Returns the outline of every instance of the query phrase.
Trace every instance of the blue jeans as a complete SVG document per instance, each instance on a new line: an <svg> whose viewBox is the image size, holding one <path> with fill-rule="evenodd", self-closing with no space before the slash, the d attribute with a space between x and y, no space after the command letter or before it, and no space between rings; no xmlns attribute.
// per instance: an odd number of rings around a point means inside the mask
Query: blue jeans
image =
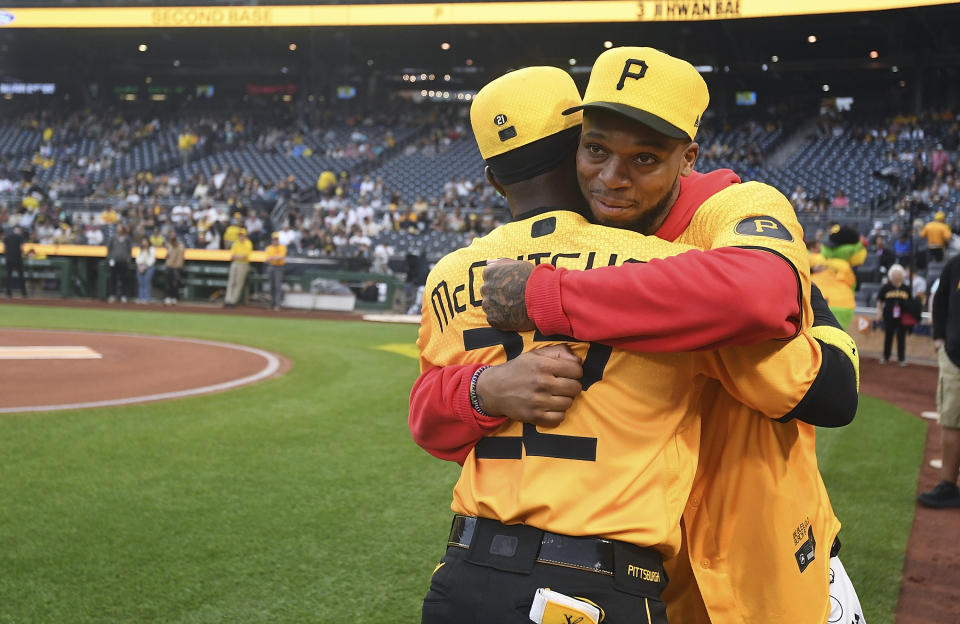
<svg viewBox="0 0 960 624"><path fill-rule="evenodd" d="M151 297L151 288L155 267L151 266L144 272L137 272L138 288L138 300L143 301L149 301Z"/></svg>

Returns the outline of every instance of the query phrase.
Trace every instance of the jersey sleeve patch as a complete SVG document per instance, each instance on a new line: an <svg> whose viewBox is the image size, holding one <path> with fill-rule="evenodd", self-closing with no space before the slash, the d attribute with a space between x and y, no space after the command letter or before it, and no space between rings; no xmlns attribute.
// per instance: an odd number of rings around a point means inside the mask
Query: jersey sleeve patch
<svg viewBox="0 0 960 624"><path fill-rule="evenodd" d="M737 234L749 236L760 236L779 239L787 241L793 241L793 237L787 228L778 220L770 216L754 216L743 219L737 223L735 230Z"/></svg>

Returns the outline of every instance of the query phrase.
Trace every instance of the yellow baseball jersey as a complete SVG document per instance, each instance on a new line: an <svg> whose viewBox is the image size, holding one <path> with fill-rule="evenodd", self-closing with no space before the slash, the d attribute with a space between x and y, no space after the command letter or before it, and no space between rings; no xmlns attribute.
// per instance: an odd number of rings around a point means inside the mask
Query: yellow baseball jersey
<svg viewBox="0 0 960 624"><path fill-rule="evenodd" d="M648 260L684 252L688 247L626 231L591 225L577 213L556 210L505 225L442 259L431 272L426 284L418 343L422 369L461 363L500 363L535 348L567 341L584 363L583 392L573 401L561 426L543 430L529 424L509 422L477 444L464 463L451 506L454 512L497 519L508 524L523 523L561 534L599 536L656 548L666 556L676 555L680 542L679 520L695 473L700 440L699 393L714 378L740 400L777 418L794 407L816 375L820 362L819 346L805 335L793 341L699 353L637 354L597 344L577 343L566 337L499 331L488 326L481 306L480 289L487 258L510 257L578 270ZM766 366L776 350L789 350L789 366Z"/></svg>
<svg viewBox="0 0 960 624"><path fill-rule="evenodd" d="M783 257L795 270L800 292L801 330L808 328L812 325L812 311L810 304L809 256L805 246L803 230L788 199L773 187L757 181L731 185L713 195L701 204L687 227L674 241L702 249L712 249L722 247L762 248ZM757 289L762 292L762 283Z"/></svg>
<svg viewBox="0 0 960 624"><path fill-rule="evenodd" d="M249 257L253 250L253 245L251 239L244 239L243 241L237 240L232 244L230 250L231 256L243 256L243 258L233 261L242 262L249 262Z"/></svg>
<svg viewBox="0 0 960 624"><path fill-rule="evenodd" d="M761 417L717 386L706 387L702 400L713 407L704 414L699 464L690 497L683 514L687 553L668 562L667 571L672 581L665 594L670 620L693 624L718 624L752 622L789 622L793 624L824 624L829 614L829 563L831 546L840 528L817 466L814 426L795 420L780 424ZM683 584L692 581L691 572L697 586Z"/></svg>
<svg viewBox="0 0 960 624"><path fill-rule="evenodd" d="M275 243L268 246L265 250L265 256L272 257L274 258L269 261L270 266L284 266L286 258L287 252L286 246L279 243Z"/></svg>
<svg viewBox="0 0 960 624"><path fill-rule="evenodd" d="M929 248L943 248L952 236L952 231L949 225L943 222L933 221L925 224L921 230L920 236L927 239Z"/></svg>
<svg viewBox="0 0 960 624"><path fill-rule="evenodd" d="M792 624L824 624L829 614L829 553L841 525L834 513L817 466L814 427L796 420L783 423L770 420L715 383L708 383L703 390L703 421L699 463L689 499L683 514L686 553L666 563L671 582L664 595L670 620L692 624L720 624L754 622L788 622ZM677 241L707 249L725 246L764 247L787 259L794 266L802 293L802 337L811 336L811 322L809 262L801 228L787 199L770 186L754 182L732 185L704 202ZM788 358L778 358L781 364L791 364Z"/></svg>

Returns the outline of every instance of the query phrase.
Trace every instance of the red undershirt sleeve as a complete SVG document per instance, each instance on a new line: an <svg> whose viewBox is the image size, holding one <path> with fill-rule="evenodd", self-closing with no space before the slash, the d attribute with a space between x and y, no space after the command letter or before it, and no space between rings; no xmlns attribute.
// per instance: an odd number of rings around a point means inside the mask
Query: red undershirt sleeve
<svg viewBox="0 0 960 624"><path fill-rule="evenodd" d="M433 368L424 371L414 384L410 394L408 424L414 441L426 451L438 458L462 464L476 443L487 434L493 431L506 421L507 417L490 417L479 414L472 408L469 397L469 388L472 376L482 364L465 364Z"/></svg>
<svg viewBox="0 0 960 624"><path fill-rule="evenodd" d="M528 313L541 332L548 335L568 335L578 340L601 342L633 351L666 352L697 350L749 344L771 339L792 337L798 331L800 314L799 281L793 268L782 256L763 250L725 247L707 251L693 250L669 258L582 271L558 269L549 264L538 265L528 279L525 296Z"/></svg>

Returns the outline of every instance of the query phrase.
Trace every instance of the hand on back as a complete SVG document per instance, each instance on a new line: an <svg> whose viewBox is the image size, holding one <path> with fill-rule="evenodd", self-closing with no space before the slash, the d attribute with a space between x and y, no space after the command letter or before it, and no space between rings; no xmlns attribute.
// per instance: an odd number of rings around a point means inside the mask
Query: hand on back
<svg viewBox="0 0 960 624"><path fill-rule="evenodd" d="M580 360L567 345L555 345L527 352L503 364L491 367L483 371L477 381L477 393L482 407L490 416L504 416L517 421L547 427L556 427L565 419L565 413L581 390L580 379L583 373Z"/></svg>

